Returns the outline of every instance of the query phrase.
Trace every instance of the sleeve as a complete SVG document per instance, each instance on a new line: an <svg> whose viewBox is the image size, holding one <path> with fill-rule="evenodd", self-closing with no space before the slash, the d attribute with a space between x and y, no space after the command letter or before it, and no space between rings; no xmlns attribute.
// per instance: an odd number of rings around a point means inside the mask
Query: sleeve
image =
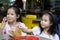
<svg viewBox="0 0 60 40"><path fill-rule="evenodd" d="M23 23L20 23L20 25L22 28L26 28L27 30L27 26ZM26 36L27 34L28 33L22 32L22 36Z"/></svg>
<svg viewBox="0 0 60 40"><path fill-rule="evenodd" d="M35 35L39 35L40 33L40 29L37 25L36 27L32 29L33 34Z"/></svg>
<svg viewBox="0 0 60 40"><path fill-rule="evenodd" d="M27 27L24 23L20 23L20 26L23 28L27 28Z"/></svg>
<svg viewBox="0 0 60 40"><path fill-rule="evenodd" d="M54 39L55 40L59 40L59 37L56 33Z"/></svg>

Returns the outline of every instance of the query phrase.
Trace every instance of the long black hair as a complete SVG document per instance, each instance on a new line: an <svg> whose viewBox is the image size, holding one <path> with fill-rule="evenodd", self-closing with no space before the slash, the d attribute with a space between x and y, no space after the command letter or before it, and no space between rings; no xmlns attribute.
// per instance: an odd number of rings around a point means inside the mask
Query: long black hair
<svg viewBox="0 0 60 40"><path fill-rule="evenodd" d="M16 20L22 22L21 17L20 9L18 7L14 6L9 6L7 9L6 14L8 10L8 9L12 8L14 10L16 14L17 17L19 14L19 18Z"/></svg>
<svg viewBox="0 0 60 40"><path fill-rule="evenodd" d="M52 24L48 31L48 33L54 36L57 32L58 30L57 23L57 19L56 15L51 12L47 11L43 11L42 14L42 16L46 14L50 15L49 16L49 19ZM43 29L40 24L39 22L39 26L41 30L41 34L43 30Z"/></svg>

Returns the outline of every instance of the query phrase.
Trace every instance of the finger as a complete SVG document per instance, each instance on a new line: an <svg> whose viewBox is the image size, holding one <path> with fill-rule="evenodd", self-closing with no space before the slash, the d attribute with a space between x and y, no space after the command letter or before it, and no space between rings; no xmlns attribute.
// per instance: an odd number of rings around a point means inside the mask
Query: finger
<svg viewBox="0 0 60 40"><path fill-rule="evenodd" d="M7 20L7 18L5 16L3 19L3 22L6 22Z"/></svg>

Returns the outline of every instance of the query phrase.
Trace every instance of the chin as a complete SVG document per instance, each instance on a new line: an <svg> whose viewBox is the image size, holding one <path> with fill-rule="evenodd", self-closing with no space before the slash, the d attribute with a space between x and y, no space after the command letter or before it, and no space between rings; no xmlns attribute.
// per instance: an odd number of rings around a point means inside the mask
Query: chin
<svg viewBox="0 0 60 40"><path fill-rule="evenodd" d="M45 26L40 26L43 28L45 28Z"/></svg>

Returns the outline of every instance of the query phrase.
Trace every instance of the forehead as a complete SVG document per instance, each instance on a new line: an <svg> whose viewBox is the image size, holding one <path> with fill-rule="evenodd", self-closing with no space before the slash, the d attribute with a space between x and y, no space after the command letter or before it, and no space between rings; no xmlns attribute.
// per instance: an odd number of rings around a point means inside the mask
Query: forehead
<svg viewBox="0 0 60 40"><path fill-rule="evenodd" d="M50 17L50 15L48 14L44 14L42 17L42 19L49 19Z"/></svg>
<svg viewBox="0 0 60 40"><path fill-rule="evenodd" d="M7 12L15 12L15 10L13 8L9 8Z"/></svg>

